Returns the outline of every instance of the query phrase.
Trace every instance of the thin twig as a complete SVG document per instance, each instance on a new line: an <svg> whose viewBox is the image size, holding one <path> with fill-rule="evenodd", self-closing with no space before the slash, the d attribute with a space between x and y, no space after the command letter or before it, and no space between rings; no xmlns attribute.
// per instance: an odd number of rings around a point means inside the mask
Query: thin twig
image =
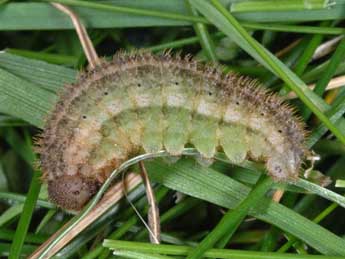
<svg viewBox="0 0 345 259"><path fill-rule="evenodd" d="M78 223L75 228L58 243L51 249L47 255L47 259L48 258L52 257L81 232L98 218L102 215L116 203L124 197L124 189L128 190L132 190L141 183L141 177L133 173L127 176L125 180L120 182L109 189L97 206L91 210L89 214ZM62 232L64 228L70 224L70 220L57 232L53 235L44 243L36 250L30 255L29 259L34 259L38 258L43 250Z"/></svg>
<svg viewBox="0 0 345 259"><path fill-rule="evenodd" d="M156 199L151 185L150 180L145 167L143 161L139 162L141 172L141 176L143 180L146 190L146 194L148 201L149 206L148 215L148 224L151 231L150 232L150 239L151 243L159 244L160 242L160 220L159 209L157 205Z"/></svg>
<svg viewBox="0 0 345 259"><path fill-rule="evenodd" d="M52 3L52 5L69 16L75 28L80 41L89 64L92 69L94 68L101 63L99 58L92 43L88 34L84 26L81 22L77 15L69 8L68 7L58 3Z"/></svg>

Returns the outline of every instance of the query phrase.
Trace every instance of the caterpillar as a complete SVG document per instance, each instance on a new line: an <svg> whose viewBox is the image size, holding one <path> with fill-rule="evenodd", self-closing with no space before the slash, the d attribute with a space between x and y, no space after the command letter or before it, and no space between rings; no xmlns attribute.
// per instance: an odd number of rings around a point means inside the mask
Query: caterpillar
<svg viewBox="0 0 345 259"><path fill-rule="evenodd" d="M157 55L144 52L125 53L121 52L109 62L103 61L101 65L90 71L82 73L76 83L65 86L55 107L46 119L46 125L39 141L40 165L48 188L49 198L60 207L71 210L80 210L95 193L113 170L131 157L144 153L154 153L164 149L173 156L179 156L186 145L193 146L206 159L212 159L216 151L223 151L229 160L234 163L239 163L247 159L264 162L269 175L277 181L295 180L298 176L301 166L309 151L306 147L304 124L295 114L294 110L280 98L261 87L257 81L232 73L224 75L218 67L200 63L190 57L173 56L168 53Z"/></svg>

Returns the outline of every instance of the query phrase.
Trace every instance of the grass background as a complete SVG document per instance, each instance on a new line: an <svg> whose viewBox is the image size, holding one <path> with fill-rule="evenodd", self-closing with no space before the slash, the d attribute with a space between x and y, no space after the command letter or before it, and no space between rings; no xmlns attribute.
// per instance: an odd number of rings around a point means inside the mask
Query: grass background
<svg viewBox="0 0 345 259"><path fill-rule="evenodd" d="M343 115L345 111L345 90L341 88L325 93L325 88L332 77L344 74L345 40L340 41L332 52L316 60L312 59L313 53L322 43L344 33L345 1L305 1L278 1L199 1L195 0L145 1L95 1L57 0L71 6L89 29L90 36L100 56L110 57L120 49L144 48L157 53L169 48L174 52L191 53L200 60L222 63L225 69L257 78L267 87L284 96L292 90L299 97L291 102L306 122L311 133L307 144L322 157L315 167L334 181L327 189L302 179L291 185L274 184L272 189L281 188L286 191L279 205L268 197L263 198L248 210L243 208L244 201L255 202L250 193L260 188L255 185L261 174L260 165L248 163L240 167L218 162L208 168L200 166L190 159L184 159L175 164L168 164L162 159L151 160L146 166L154 183L162 217L163 242L172 246L153 246L148 243L147 232L125 199L97 220L55 256L67 258L106 258L112 256L108 248L116 249L117 258L175 258L189 254L190 259L205 248L205 240L210 240L215 249L205 255L212 258L316 258L345 257L345 241L344 200L341 180L344 176L345 161L344 156L345 129ZM52 7L47 1L35 2L0 2L0 47L4 50L0 55L0 225L0 252L3 257L17 258L26 257L73 216L56 208L47 199L46 186L39 180L40 172L35 170L33 164L36 158L32 148L32 139L44 125L44 118L56 101L56 94L65 83L73 82L79 70L85 67L86 61L69 18ZM130 197L143 216L147 212L144 188L140 185ZM285 48L296 39L299 43L277 58L274 54ZM180 202L175 202L176 191L186 194ZM228 227L215 227L222 217ZM305 83L316 83L316 89L312 92ZM232 216L227 219L223 214L228 207ZM215 237L215 229L220 229L222 239ZM333 186L337 180L340 187ZM199 243L198 248L191 251Z"/></svg>

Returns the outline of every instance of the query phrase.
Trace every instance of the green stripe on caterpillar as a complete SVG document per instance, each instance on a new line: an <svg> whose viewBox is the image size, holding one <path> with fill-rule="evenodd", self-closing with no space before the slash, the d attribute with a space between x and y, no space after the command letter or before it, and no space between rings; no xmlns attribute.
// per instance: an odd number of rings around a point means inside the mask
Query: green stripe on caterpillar
<svg viewBox="0 0 345 259"><path fill-rule="evenodd" d="M104 62L97 68L81 75L77 83L65 87L56 106L47 119L46 126L39 142L40 162L44 177L48 184L49 198L65 209L79 210L90 199L113 170L131 157L144 153L154 153L164 149L174 156L180 155L186 145L193 145L205 159L212 159L217 151L223 151L229 160L238 164L247 158L265 162L269 175L278 181L294 180L298 177L301 165L309 152L305 146L305 132L303 123L294 115L294 111L277 96L264 90L255 80L234 74L223 75L218 67L211 65L204 65L188 57L172 56L167 53L155 56L149 53L134 52L129 54L123 53L117 54L111 62Z"/></svg>

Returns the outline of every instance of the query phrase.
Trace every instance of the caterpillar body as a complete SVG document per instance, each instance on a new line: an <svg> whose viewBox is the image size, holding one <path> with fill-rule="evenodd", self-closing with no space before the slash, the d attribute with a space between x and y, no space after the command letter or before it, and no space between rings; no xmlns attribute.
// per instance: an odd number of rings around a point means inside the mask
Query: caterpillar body
<svg viewBox="0 0 345 259"><path fill-rule="evenodd" d="M153 153L164 149L172 155L179 155L187 144L194 146L204 158L212 158L216 151L222 150L231 162L239 163L247 158L265 162L268 173L276 180L281 181L297 179L302 162L308 153L305 144L304 124L294 115L294 111L277 96L266 91L253 80L234 74L223 75L217 67L199 63L188 56L184 58L167 54L155 55L137 52L129 54L123 53L116 55L112 62L104 62L97 68L81 75L77 83L65 87L54 109L47 119L46 126L39 142L40 162L44 177L48 184L49 198L64 209L79 210L90 199L113 170L129 158L145 152Z"/></svg>

